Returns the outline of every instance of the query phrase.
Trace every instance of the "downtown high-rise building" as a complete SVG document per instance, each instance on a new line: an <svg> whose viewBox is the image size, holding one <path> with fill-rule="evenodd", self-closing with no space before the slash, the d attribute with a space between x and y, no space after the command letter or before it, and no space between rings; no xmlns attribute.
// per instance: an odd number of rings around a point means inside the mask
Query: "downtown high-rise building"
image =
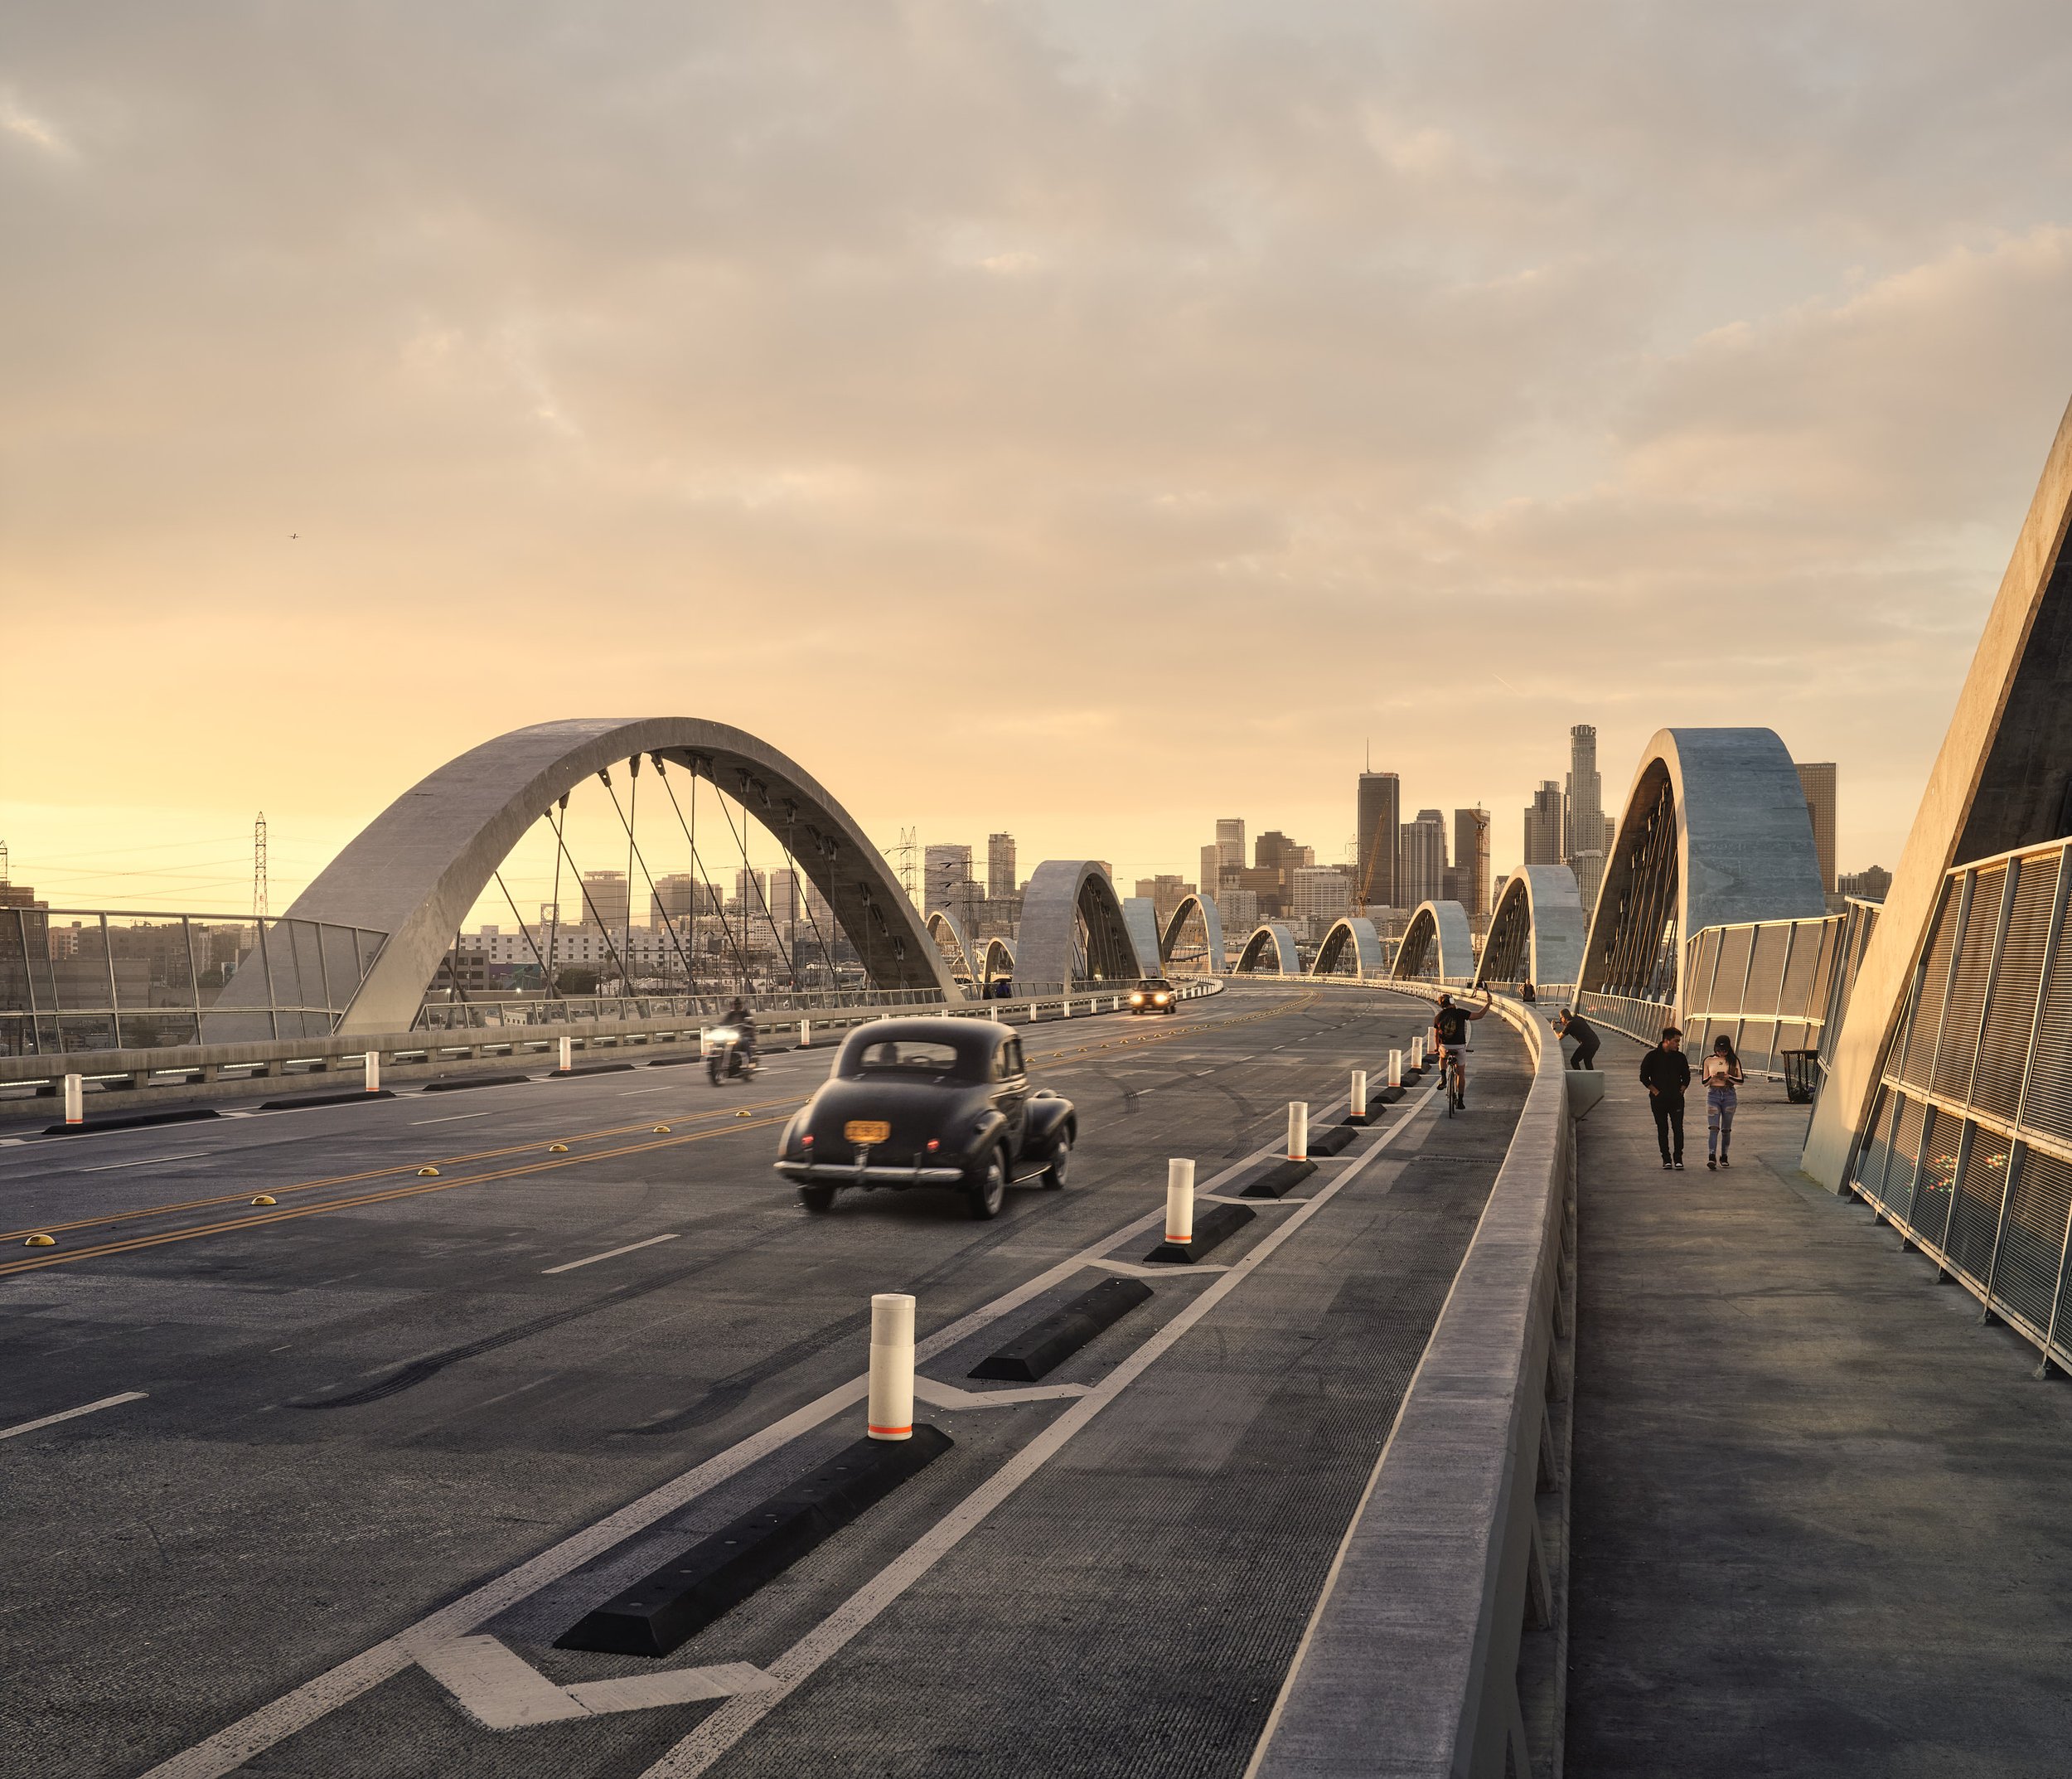
<svg viewBox="0 0 2072 1779"><path fill-rule="evenodd" d="M1366 771L1358 775L1353 899L1355 908L1401 905L1397 878L1402 804L1401 779L1397 773Z"/></svg>
<svg viewBox="0 0 2072 1779"><path fill-rule="evenodd" d="M969 883L972 877L973 850L969 845L937 843L924 846L923 914L951 911L955 886Z"/></svg>
<svg viewBox="0 0 2072 1779"><path fill-rule="evenodd" d="M1392 905L1411 909L1425 901L1443 897L1447 863L1445 823L1442 812L1436 809L1422 809L1414 822L1402 825L1399 835L1397 894L1401 899Z"/></svg>
<svg viewBox="0 0 2072 1779"><path fill-rule="evenodd" d="M1491 815L1479 807L1455 810L1454 851L1454 875L1458 896L1472 924L1478 932L1491 918Z"/></svg>
<svg viewBox="0 0 2072 1779"><path fill-rule="evenodd" d="M986 894L990 900L1003 901L1017 895L1017 854L1014 837L1011 833L999 832L988 835Z"/></svg>
<svg viewBox="0 0 2072 1779"><path fill-rule="evenodd" d="M1828 894L1837 894L1837 769L1836 763L1798 763L1797 770L1812 826L1823 891Z"/></svg>
<svg viewBox="0 0 2072 1779"><path fill-rule="evenodd" d="M1565 813L1561 786L1556 780L1542 781L1531 803L1523 812L1523 862L1526 865L1557 865L1564 862Z"/></svg>
<svg viewBox="0 0 2072 1779"><path fill-rule="evenodd" d="M1582 905L1586 913L1593 909L1604 875L1606 853L1600 775L1597 765L1596 730L1593 725L1576 725L1571 730L1571 764L1566 783L1564 860L1574 871Z"/></svg>
<svg viewBox="0 0 2072 1779"><path fill-rule="evenodd" d="M630 917L630 888L626 873L616 870L588 870L582 873L583 915L581 925L600 928L608 933L622 932Z"/></svg>

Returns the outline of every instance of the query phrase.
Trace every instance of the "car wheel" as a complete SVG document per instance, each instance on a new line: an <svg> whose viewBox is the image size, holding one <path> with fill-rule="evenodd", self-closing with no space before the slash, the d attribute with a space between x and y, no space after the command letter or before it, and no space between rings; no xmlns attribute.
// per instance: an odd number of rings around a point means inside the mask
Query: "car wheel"
<svg viewBox="0 0 2072 1779"><path fill-rule="evenodd" d="M834 1205L837 1188L831 1185L816 1184L801 1186L798 1190L800 1200L804 1209L811 1213L821 1214L830 1211Z"/></svg>
<svg viewBox="0 0 2072 1779"><path fill-rule="evenodd" d="M1003 1151L997 1146L990 1151L976 1180L967 1189L971 1216L976 1220L989 1220L998 1216L1005 1204L1008 1176L1007 1165Z"/></svg>
<svg viewBox="0 0 2072 1779"><path fill-rule="evenodd" d="M1043 1187L1049 1190L1061 1190L1066 1183L1072 1148L1070 1136L1062 1132L1054 1142L1041 1177Z"/></svg>

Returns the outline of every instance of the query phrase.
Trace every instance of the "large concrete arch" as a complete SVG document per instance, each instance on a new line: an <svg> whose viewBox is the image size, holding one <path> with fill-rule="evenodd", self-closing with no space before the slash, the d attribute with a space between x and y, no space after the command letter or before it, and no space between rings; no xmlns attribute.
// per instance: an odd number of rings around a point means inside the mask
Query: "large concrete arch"
<svg viewBox="0 0 2072 1779"><path fill-rule="evenodd" d="M1016 953L1013 942L1003 937L995 935L988 938L982 948L979 962L981 981L988 984L1000 980L1011 980L1015 973Z"/></svg>
<svg viewBox="0 0 2072 1779"><path fill-rule="evenodd" d="M1137 958L1144 961L1142 974L1156 974L1163 967L1163 955L1154 899L1145 897L1123 898L1121 904L1125 921Z"/></svg>
<svg viewBox="0 0 2072 1779"><path fill-rule="evenodd" d="M1290 928L1280 922L1268 922L1259 926L1248 938L1234 967L1236 973L1266 973L1292 977L1302 974L1298 947ZM1271 968L1267 967L1271 953Z"/></svg>
<svg viewBox="0 0 2072 1779"><path fill-rule="evenodd" d="M1202 968L1220 976L1227 971L1227 958L1224 933L1216 899L1203 893L1185 896L1176 907L1160 938L1158 952L1162 969L1177 961L1195 962L1192 955L1180 958L1179 948L1190 919L1198 919L1204 934L1204 950L1200 961Z"/></svg>
<svg viewBox="0 0 2072 1779"><path fill-rule="evenodd" d="M961 982L975 979L974 960L957 920L946 910L939 909L927 915L924 923L952 974Z"/></svg>
<svg viewBox="0 0 2072 1779"><path fill-rule="evenodd" d="M1464 905L1456 900L1428 900L1418 904L1407 923L1391 973L1399 980L1431 977L1443 982L1465 981L1473 974L1474 965L1471 930Z"/></svg>
<svg viewBox="0 0 2072 1779"><path fill-rule="evenodd" d="M1070 983L1090 978L1107 981L1131 980L1155 970L1155 950L1148 962L1140 960L1121 902L1106 871L1092 860L1044 860L1037 866L1025 889L1017 944L1017 978L1025 984Z"/></svg>
<svg viewBox="0 0 2072 1779"><path fill-rule="evenodd" d="M936 946L875 847L830 793L794 762L753 734L723 724L682 716L646 719L574 719L517 730L482 744L432 773L398 798L347 845L287 911L289 917L375 928L390 936L340 1022L341 1033L407 1030L454 934L498 867L535 822L584 779L632 760L691 771L733 796L789 846L799 867L826 899L879 987L936 990L953 1000L961 995Z"/></svg>
<svg viewBox="0 0 2072 1779"><path fill-rule="evenodd" d="M2057 430L1853 986L1838 1040L1832 1039L1802 1163L1806 1172L1838 1190L1871 1110L1881 1062L1901 1012L1947 871L1953 866L2072 833L2072 553L2065 547L2072 521L2072 406Z"/></svg>
<svg viewBox="0 0 2072 1779"><path fill-rule="evenodd" d="M1351 974L1360 980L1384 977L1387 973L1383 943L1372 920L1363 915L1338 919L1326 933L1312 962L1310 974L1319 977L1341 974L1340 965L1349 954L1353 966Z"/></svg>
<svg viewBox="0 0 2072 1779"><path fill-rule="evenodd" d="M1578 978L1588 932L1574 871L1565 865L1527 865L1511 874L1496 902L1474 985L1508 982L1573 985Z"/></svg>
<svg viewBox="0 0 2072 1779"><path fill-rule="evenodd" d="M1685 938L1706 926L1822 915L1825 907L1820 870L1803 792L1789 753L1774 731L1763 728L1662 729L1644 751L1617 831L1586 938L1578 991L1681 1003Z"/></svg>

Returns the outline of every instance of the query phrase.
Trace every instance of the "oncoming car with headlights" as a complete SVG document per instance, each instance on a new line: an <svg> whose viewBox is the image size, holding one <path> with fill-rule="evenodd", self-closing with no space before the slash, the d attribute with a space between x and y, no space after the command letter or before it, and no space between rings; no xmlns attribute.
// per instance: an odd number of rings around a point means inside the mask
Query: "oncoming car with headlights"
<svg viewBox="0 0 2072 1779"><path fill-rule="evenodd" d="M1174 985L1165 978L1147 977L1137 982L1129 996L1131 1015L1162 1013L1170 1015L1176 1012L1179 996Z"/></svg>
<svg viewBox="0 0 2072 1779"><path fill-rule="evenodd" d="M1072 1103L1049 1089L1031 1089L1019 1035L994 1022L938 1016L874 1020L848 1034L827 1079L783 1129L776 1167L798 1185L802 1205L811 1212L830 1211L840 1190L933 1187L961 1190L973 1218L990 1219L1000 1214L1010 1182L1038 1176L1047 1189L1062 1188L1077 1131Z"/></svg>

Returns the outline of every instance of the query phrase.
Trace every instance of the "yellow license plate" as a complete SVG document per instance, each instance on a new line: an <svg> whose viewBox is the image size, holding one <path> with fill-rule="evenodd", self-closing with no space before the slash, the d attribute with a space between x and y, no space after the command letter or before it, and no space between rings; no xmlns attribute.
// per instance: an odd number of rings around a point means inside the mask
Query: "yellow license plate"
<svg viewBox="0 0 2072 1779"><path fill-rule="evenodd" d="M846 1140L854 1144L874 1145L884 1142L890 1137L889 1122L876 1120L852 1120L845 1122L844 1133Z"/></svg>

